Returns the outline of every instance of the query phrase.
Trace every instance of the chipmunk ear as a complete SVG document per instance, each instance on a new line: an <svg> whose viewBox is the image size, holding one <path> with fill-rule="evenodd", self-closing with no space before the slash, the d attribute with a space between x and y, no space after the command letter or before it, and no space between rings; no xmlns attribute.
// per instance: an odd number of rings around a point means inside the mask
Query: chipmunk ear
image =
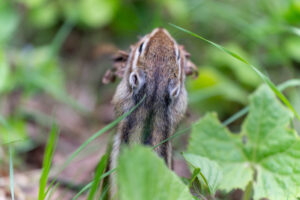
<svg viewBox="0 0 300 200"><path fill-rule="evenodd" d="M179 96L181 88L180 89L180 85L175 81L173 80L172 79L169 83L168 87L169 97L173 100L177 98Z"/></svg>
<svg viewBox="0 0 300 200"><path fill-rule="evenodd" d="M107 84L115 81L117 77L118 78L122 78L124 76L125 72L126 65L129 55L127 52L119 50L113 57L113 61L114 61L112 68L107 70L105 74L102 79L103 84Z"/></svg>
<svg viewBox="0 0 300 200"><path fill-rule="evenodd" d="M145 84L145 74L143 72L137 73L139 72L131 72L129 78L129 83L132 89L136 92Z"/></svg>
<svg viewBox="0 0 300 200"><path fill-rule="evenodd" d="M180 92L180 86L178 85L174 87L175 88L170 89L169 94L171 98L171 99L175 99L179 96Z"/></svg>
<svg viewBox="0 0 300 200"><path fill-rule="evenodd" d="M184 73L185 71L186 76L191 76L191 74L194 78L198 77L198 71L197 67L190 59L190 53L189 53L185 50L183 45L180 45L179 47L184 56L186 60L184 68Z"/></svg>

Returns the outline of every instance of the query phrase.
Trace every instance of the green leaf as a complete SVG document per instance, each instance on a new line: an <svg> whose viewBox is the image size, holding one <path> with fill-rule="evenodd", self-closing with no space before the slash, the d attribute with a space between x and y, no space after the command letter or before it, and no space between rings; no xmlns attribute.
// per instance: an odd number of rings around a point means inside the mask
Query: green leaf
<svg viewBox="0 0 300 200"><path fill-rule="evenodd" d="M185 152L184 157L189 164L195 169L200 168L200 170L201 174L198 175L198 179L203 183L204 182L207 186L211 195L215 195L216 190L219 185L222 178L222 174L221 169L218 164L218 163L205 157L200 156L192 154L186 154ZM203 175L204 177L200 176Z"/></svg>
<svg viewBox="0 0 300 200"><path fill-rule="evenodd" d="M220 123L215 114L208 114L198 123L193 128L187 152L206 157L217 162L221 166L223 174L223 178L218 188L229 191L235 188L245 189L249 182L253 180L254 199L266 198L274 200L287 199L294 199L300 196L300 141L295 131L289 127L290 122L293 118L293 114L277 100L274 94L266 85L261 87L251 96L250 101L249 113L242 126L242 130L240 134L232 134Z"/></svg>
<svg viewBox="0 0 300 200"><path fill-rule="evenodd" d="M131 148L126 148L121 155L119 160L119 164L117 169L117 173L119 188L119 196L121 200L154 200L192 200L193 198L189 192L188 188L184 184L175 174L175 173L168 169L163 160L161 159L149 148L138 146L134 146Z"/></svg>
<svg viewBox="0 0 300 200"><path fill-rule="evenodd" d="M194 154L206 157L212 160L216 161L222 166L222 170L223 178L219 188L224 190L229 191L234 188L240 188L244 189L253 176L253 172L249 167L244 164L247 160L244 155L239 149L239 147L236 143L241 139L239 137L232 135L222 126L217 119L216 115L212 114L208 114L193 128L188 148L188 152ZM236 177L237 176L233 173L239 174L238 181L231 177Z"/></svg>

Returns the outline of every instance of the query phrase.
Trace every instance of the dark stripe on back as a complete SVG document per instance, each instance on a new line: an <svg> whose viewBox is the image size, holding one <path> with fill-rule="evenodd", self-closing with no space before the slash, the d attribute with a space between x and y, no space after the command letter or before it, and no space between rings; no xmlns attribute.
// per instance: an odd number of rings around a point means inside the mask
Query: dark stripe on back
<svg viewBox="0 0 300 200"><path fill-rule="evenodd" d="M169 111L169 106L171 103L171 99L169 95L168 89L166 88L164 100L163 112L163 116L164 124L162 132L162 141L166 140L170 135L170 126L171 126L169 118L169 114L168 109ZM168 160L168 147L169 141L162 143L160 148L161 148L160 154L164 159L167 164Z"/></svg>
<svg viewBox="0 0 300 200"><path fill-rule="evenodd" d="M151 145L152 143L153 127L153 118L154 114L153 110L151 110L145 121L143 130L142 135L142 143L146 145Z"/></svg>
<svg viewBox="0 0 300 200"><path fill-rule="evenodd" d="M122 141L126 144L128 144L129 143L130 133L132 130L132 128L134 128L138 122L139 119L137 119L136 114L140 107L144 105L144 102L137 108L126 118L122 128ZM141 101L145 94L146 89L146 85L145 83L141 89L140 89L138 93L134 94L133 93L133 97L134 105L138 104Z"/></svg>
<svg viewBox="0 0 300 200"><path fill-rule="evenodd" d="M126 118L122 128L122 141L126 144L128 144L130 136L130 132L131 132L133 127L136 126L137 122L136 114L137 112L144 103L143 103L137 108ZM142 99L144 97L146 88L146 84L144 84L144 85L139 91L137 94L133 94L133 97L134 105L138 104Z"/></svg>
<svg viewBox="0 0 300 200"><path fill-rule="evenodd" d="M129 135L131 130L134 126L136 123L136 113L134 110L126 119L124 125L123 123L122 132L122 141L126 144L128 144L129 140Z"/></svg>
<svg viewBox="0 0 300 200"><path fill-rule="evenodd" d="M157 69L154 74L154 88L149 89L147 90L151 90L148 93L152 92L151 96L148 96L148 97L145 104L145 109L149 111L150 112L147 112L148 115L144 123L144 125L142 135L142 143L146 145L152 145L153 132L154 120L153 120L156 113L154 106L157 98L157 92L159 81L159 73L158 69Z"/></svg>
<svg viewBox="0 0 300 200"><path fill-rule="evenodd" d="M162 132L162 141L163 141L169 137L169 128L170 124L168 116L168 110L167 107L164 111L163 118L164 116L164 126ZM167 164L168 158L167 160L168 156L168 147L169 141L168 141L164 143L162 143L160 148L161 148L160 154L164 159Z"/></svg>

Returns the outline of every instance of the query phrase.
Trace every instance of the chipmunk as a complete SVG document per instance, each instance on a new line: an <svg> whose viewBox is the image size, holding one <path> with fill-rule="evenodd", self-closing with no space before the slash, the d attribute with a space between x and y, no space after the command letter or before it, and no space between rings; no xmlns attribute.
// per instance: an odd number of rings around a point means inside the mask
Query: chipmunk
<svg viewBox="0 0 300 200"><path fill-rule="evenodd" d="M114 96L112 102L115 108L115 112L118 117L127 112L145 97L141 103L130 115L120 122L117 128L117 132L114 138L110 159L110 169L116 168L121 145L137 143L154 146L159 144L173 134L177 125L184 115L187 107L187 94L184 83L186 75L197 75L197 68L190 60L190 54L185 51L183 46L177 44L168 31L162 28L157 28L139 40L136 44L131 46L131 50L129 54L124 51L119 51L118 54L114 59L115 63L113 68L107 71L103 79L103 83L108 83L115 80L117 76L122 79L117 88ZM157 154L164 159L167 166L172 169L172 148L170 140L153 149ZM111 175L110 180L111 187L110 194L111 197L116 194L116 177Z"/></svg>

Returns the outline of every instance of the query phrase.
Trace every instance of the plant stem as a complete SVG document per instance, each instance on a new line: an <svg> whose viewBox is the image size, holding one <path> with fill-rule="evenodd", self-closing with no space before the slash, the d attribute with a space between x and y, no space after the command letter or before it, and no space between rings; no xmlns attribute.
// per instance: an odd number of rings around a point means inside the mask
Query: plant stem
<svg viewBox="0 0 300 200"><path fill-rule="evenodd" d="M243 195L243 196L242 200L251 200L252 195L253 185L252 181L250 181L247 186Z"/></svg>

